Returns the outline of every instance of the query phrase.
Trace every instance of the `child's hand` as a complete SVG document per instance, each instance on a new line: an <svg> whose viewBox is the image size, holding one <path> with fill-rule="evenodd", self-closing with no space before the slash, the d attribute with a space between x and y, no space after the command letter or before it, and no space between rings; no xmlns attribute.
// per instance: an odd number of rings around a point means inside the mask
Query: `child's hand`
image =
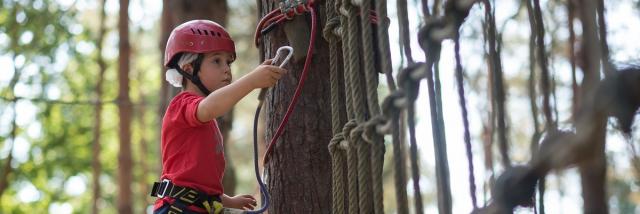
<svg viewBox="0 0 640 214"><path fill-rule="evenodd" d="M249 73L247 77L249 81L254 88L266 88L274 86L279 79L285 74L287 73L287 70L271 65L272 60L270 59L265 61L260 65L254 69L251 73Z"/></svg>
<svg viewBox="0 0 640 214"><path fill-rule="evenodd" d="M237 195L237 196L222 198L227 200L223 200L223 206L226 207L238 209L249 210L253 210L257 205L256 199L253 196L249 195Z"/></svg>

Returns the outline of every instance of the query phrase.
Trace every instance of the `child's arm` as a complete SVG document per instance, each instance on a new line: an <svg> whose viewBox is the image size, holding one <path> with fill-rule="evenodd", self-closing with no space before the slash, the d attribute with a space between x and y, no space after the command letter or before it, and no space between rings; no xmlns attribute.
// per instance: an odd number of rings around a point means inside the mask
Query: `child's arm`
<svg viewBox="0 0 640 214"><path fill-rule="evenodd" d="M207 122L223 115L227 112L241 99L254 89L259 88L265 88L273 86L287 71L276 66L269 65L271 60L267 60L257 67L251 72L232 83L226 86L214 91L202 100L199 104L197 111L197 119L202 122Z"/></svg>

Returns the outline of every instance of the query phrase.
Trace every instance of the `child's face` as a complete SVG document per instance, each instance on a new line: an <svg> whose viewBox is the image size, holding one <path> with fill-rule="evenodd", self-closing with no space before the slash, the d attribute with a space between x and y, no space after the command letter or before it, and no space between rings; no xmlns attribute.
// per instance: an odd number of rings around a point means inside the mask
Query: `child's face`
<svg viewBox="0 0 640 214"><path fill-rule="evenodd" d="M230 66L234 59L233 54L229 52L212 52L205 54L203 60L201 64L201 69L199 73L200 78L203 83L209 91L214 91L231 83L232 77Z"/></svg>

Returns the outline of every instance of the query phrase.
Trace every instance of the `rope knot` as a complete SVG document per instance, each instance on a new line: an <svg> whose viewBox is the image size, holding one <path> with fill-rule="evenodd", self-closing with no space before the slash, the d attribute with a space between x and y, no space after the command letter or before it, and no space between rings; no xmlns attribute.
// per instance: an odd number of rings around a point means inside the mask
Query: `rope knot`
<svg viewBox="0 0 640 214"><path fill-rule="evenodd" d="M383 115L379 115L372 118L364 124L364 135L362 135L364 140L370 143L375 143L382 138L384 134L388 134L385 132L378 131L378 127L383 126L388 123L389 123L388 119Z"/></svg>
<svg viewBox="0 0 640 214"><path fill-rule="evenodd" d="M403 88L408 98L413 101L417 98L420 80L426 76L426 64L421 62L410 65L406 68L399 72L398 76L398 80L399 86Z"/></svg>
<svg viewBox="0 0 640 214"><path fill-rule="evenodd" d="M345 140L344 137L343 133L339 133L333 136L333 137L330 141L329 146L328 144L329 151L332 155L337 154L337 153L340 149L345 150L346 150L345 145L341 143Z"/></svg>
<svg viewBox="0 0 640 214"><path fill-rule="evenodd" d="M406 108L408 104L408 101L404 92L402 89L400 89L393 92L386 97L382 103L381 107L382 109L382 113L386 119L385 123L376 125L376 131L381 134L387 134L391 133L392 125L392 120L397 120L402 109Z"/></svg>
<svg viewBox="0 0 640 214"><path fill-rule="evenodd" d="M343 130L343 135L344 139L349 140L350 140L352 130L357 126L357 123L355 119L351 119L353 120L350 120L344 125Z"/></svg>
<svg viewBox="0 0 640 214"><path fill-rule="evenodd" d="M362 124L358 124L356 127L351 130L350 136L349 136L351 141L356 142L358 138L362 138L362 134L364 133L364 125Z"/></svg>
<svg viewBox="0 0 640 214"><path fill-rule="evenodd" d="M332 17L327 19L325 26L323 30L323 36L326 40L331 42L334 41L340 40L341 38L342 31L340 19L339 17Z"/></svg>
<svg viewBox="0 0 640 214"><path fill-rule="evenodd" d="M414 82L417 84L422 78L426 77L427 72L426 71L426 63L420 62L408 66L398 73L398 82L400 86L405 85L409 82Z"/></svg>
<svg viewBox="0 0 640 214"><path fill-rule="evenodd" d="M404 90L400 89L389 94L383 101L381 106L382 108L383 114L388 117L392 117L400 113L400 110L406 108L408 103Z"/></svg>
<svg viewBox="0 0 640 214"><path fill-rule="evenodd" d="M531 206L533 202L532 200L535 192L536 184L539 178L529 166L515 166L508 169L499 176L496 181L493 190L494 198L495 202L508 210L511 210L517 206Z"/></svg>
<svg viewBox="0 0 640 214"><path fill-rule="evenodd" d="M445 8L445 16L432 19L426 21L425 26L421 28L418 37L419 42L423 49L433 51L439 51L441 47L441 42L446 39L454 38L458 33L458 31L464 20L468 16L469 12L475 1L471 0L463 0L461 1L447 1L444 6Z"/></svg>
<svg viewBox="0 0 640 214"><path fill-rule="evenodd" d="M421 47L425 50L429 50L429 52L435 51L439 52L441 48L441 42L445 39L452 38L452 31L458 30L449 25L448 25L443 17L437 17L439 18L430 19L426 21L424 26L419 30L418 36L418 40Z"/></svg>

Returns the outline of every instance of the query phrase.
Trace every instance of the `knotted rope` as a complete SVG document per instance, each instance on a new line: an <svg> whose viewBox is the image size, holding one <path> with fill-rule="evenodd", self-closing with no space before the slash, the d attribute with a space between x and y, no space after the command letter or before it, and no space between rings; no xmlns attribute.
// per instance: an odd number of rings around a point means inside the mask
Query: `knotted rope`
<svg viewBox="0 0 640 214"><path fill-rule="evenodd" d="M336 15L333 2L326 0L326 23L323 32L323 36L329 43L331 100L332 112L332 128L334 136L328 146L332 161L332 207L333 213L340 214L346 213L345 206L345 187L344 182L346 179L344 172L346 168L346 156L345 139L341 130L345 121L343 121L341 116L344 109L341 104L342 100L340 96L340 84L344 78L341 78L339 60L338 56L339 52L339 43L340 20Z"/></svg>
<svg viewBox="0 0 640 214"><path fill-rule="evenodd" d="M363 59L366 89L368 109L370 117L370 121L366 122L364 126L375 127L376 120L380 121L380 108L378 102L378 95L377 91L378 81L378 73L376 69L374 53L375 53L374 38L374 33L371 25L368 21L368 17L364 16L360 16L360 21L362 29L362 41ZM374 131L365 132L365 142L369 143L365 149L371 151L370 158L371 171L367 176L372 180L373 199L374 213L378 214L382 214L384 209L383 204L382 177L382 171L384 155L384 141L381 135ZM363 14L371 10L371 1L367 0L362 0L360 7L360 13Z"/></svg>
<svg viewBox="0 0 640 214"><path fill-rule="evenodd" d="M391 93L383 102L382 106L384 119L388 120L391 129L393 150L394 177L397 211L401 214L408 214L408 202L406 190L406 181L407 181L405 169L405 151L400 139L400 116L403 106L394 105L399 100L404 98L404 93L397 90L395 81L392 74L392 70L388 31L389 23L383 18L377 28L378 42L378 48L380 67L382 71L386 76L387 84ZM387 0L374 0L377 14L381 17L387 17ZM379 133L385 133L384 130L379 130ZM380 124L377 126L381 127L385 125Z"/></svg>

